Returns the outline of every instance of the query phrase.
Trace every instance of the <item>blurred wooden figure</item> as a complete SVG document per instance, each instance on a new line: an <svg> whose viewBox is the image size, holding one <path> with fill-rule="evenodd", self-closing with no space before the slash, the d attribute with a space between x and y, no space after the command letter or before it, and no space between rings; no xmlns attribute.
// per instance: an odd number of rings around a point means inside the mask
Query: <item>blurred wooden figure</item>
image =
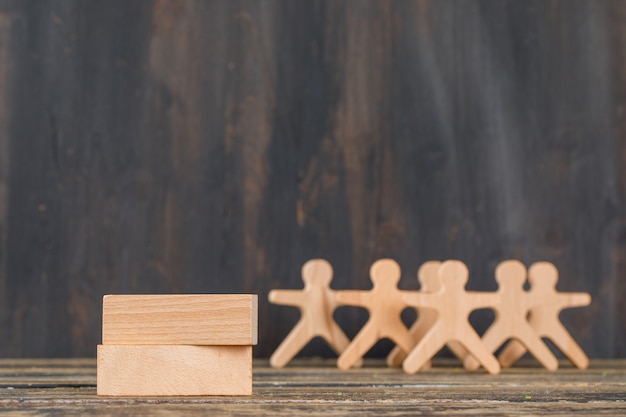
<svg viewBox="0 0 626 417"><path fill-rule="evenodd" d="M370 269L370 277L374 287L367 291L337 291L337 297L340 304L367 308L369 312L369 319L339 358L337 364L339 368L345 370L355 365L372 346L379 340L383 338L389 338L407 352L413 347L413 341L408 329L401 320L401 313L407 306L402 295L407 292L396 288L402 274L399 266L393 259L382 259L375 262Z"/></svg>
<svg viewBox="0 0 626 417"><path fill-rule="evenodd" d="M403 363L403 369L410 374L415 373L443 347L450 341L456 341L481 363L490 374L499 374L500 366L497 360L483 344L479 336L468 320L469 314L476 309L485 308L491 308L499 302L499 295L495 293L469 292L465 290L469 274L464 262L453 260L443 262L438 271L441 285L438 291L431 293L409 292L405 293L405 300L409 305L419 309L424 308L431 308L437 311L437 319L430 329L419 342L410 352Z"/></svg>
<svg viewBox="0 0 626 417"><path fill-rule="evenodd" d="M558 280L558 270L554 265L548 262L538 262L530 266L528 273L528 277L531 287L528 295L538 303L531 309L528 319L530 325L539 336L550 339L559 350L579 369L587 369L589 362L588 357L559 320L559 313L564 309L586 306L591 303L591 296L587 293L560 293L555 290ZM522 356L527 352L523 344L513 340L504 348L499 357L502 366L510 367Z"/></svg>
<svg viewBox="0 0 626 417"><path fill-rule="evenodd" d="M495 276L499 287L497 293L501 296L498 304L493 307L496 315L495 320L487 330L482 338L483 343L490 352L495 352L502 344L510 339L520 342L547 370L556 370L558 366L558 361L528 322L527 318L528 312L542 302L542 300L525 291L523 287L526 280L526 268L522 263L516 260L508 260L502 262L496 267ZM480 366L477 360L471 356L467 356L464 363L466 369L475 370Z"/></svg>
<svg viewBox="0 0 626 417"><path fill-rule="evenodd" d="M438 270L441 265L441 261L428 261L421 265L418 271L418 280L420 284L420 292L429 293L438 291L441 288ZM409 330L413 339L414 347L421 340L434 324L437 320L438 314L436 309L430 308L418 308L418 318ZM407 355L400 347L395 346L387 357L387 365L394 367L401 366ZM468 353L463 346L454 341L450 341L447 346L459 359L463 360ZM431 362L427 360L421 368L423 370L431 368Z"/></svg>
<svg viewBox="0 0 626 417"><path fill-rule="evenodd" d="M333 318L333 312L339 306L337 300L337 292L330 288L333 274L332 266L325 259L315 259L307 261L302 268L302 277L304 284L304 290L271 290L268 297L271 303L282 305L298 307L302 313L299 321L271 356L270 361L271 366L278 368L284 367L307 344L315 337L322 337L340 355L351 342Z"/></svg>

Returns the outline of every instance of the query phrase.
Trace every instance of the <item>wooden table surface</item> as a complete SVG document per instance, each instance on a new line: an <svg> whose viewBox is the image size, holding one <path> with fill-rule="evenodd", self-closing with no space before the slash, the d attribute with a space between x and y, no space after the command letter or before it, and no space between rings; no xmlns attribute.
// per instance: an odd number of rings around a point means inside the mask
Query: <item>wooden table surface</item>
<svg viewBox="0 0 626 417"><path fill-rule="evenodd" d="M252 397L153 397L111 398L96 396L96 368L94 359L58 359L52 360L2 359L0 363L0 412L7 411L16 416L51 415L252 415L384 415L388 416L411 415L569 415L577 413L585 415L626 415L626 360L594 360L587 371L576 370L564 363L557 372L546 371L530 363L507 370L495 377L482 372L465 372L457 363L443 360L436 361L434 369L408 376L399 370L385 367L381 361L366 361L363 368L349 371L338 371L329 360L302 359L282 370L269 368L267 361L255 361Z"/></svg>

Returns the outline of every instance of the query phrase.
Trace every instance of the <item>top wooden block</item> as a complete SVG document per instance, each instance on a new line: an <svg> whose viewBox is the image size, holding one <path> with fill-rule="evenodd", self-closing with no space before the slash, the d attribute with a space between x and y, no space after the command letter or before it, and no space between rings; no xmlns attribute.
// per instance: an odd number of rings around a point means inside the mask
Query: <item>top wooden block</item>
<svg viewBox="0 0 626 417"><path fill-rule="evenodd" d="M256 345L258 336L258 295L242 294L191 295L106 295L103 299L103 314L102 341L104 345Z"/></svg>

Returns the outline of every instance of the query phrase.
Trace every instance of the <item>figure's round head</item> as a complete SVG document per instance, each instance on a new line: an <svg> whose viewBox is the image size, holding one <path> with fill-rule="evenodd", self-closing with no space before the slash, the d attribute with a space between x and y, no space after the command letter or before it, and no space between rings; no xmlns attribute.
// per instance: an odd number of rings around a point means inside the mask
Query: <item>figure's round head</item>
<svg viewBox="0 0 626 417"><path fill-rule="evenodd" d="M329 286L333 276L333 269L329 262L324 259L312 259L305 263L302 268L302 279L306 285L321 286Z"/></svg>
<svg viewBox="0 0 626 417"><path fill-rule="evenodd" d="M397 285L401 277L401 271L400 267L396 261L392 259L380 259L373 264L370 269L370 276L371 280L374 285L386 285L393 286Z"/></svg>
<svg viewBox="0 0 626 417"><path fill-rule="evenodd" d="M552 263L548 262L535 262L529 269L529 280L531 287L536 288L555 288L558 281L558 270Z"/></svg>
<svg viewBox="0 0 626 417"><path fill-rule="evenodd" d="M464 288L468 280L469 272L466 265L462 262L457 260L450 260L443 262L439 270L440 283L447 288L465 289Z"/></svg>
<svg viewBox="0 0 626 417"><path fill-rule="evenodd" d="M439 261L428 261L421 265L418 271L418 280L420 284L421 288L420 289L421 291L432 292L438 291L440 287L439 269L442 263Z"/></svg>
<svg viewBox="0 0 626 417"><path fill-rule="evenodd" d="M517 287L522 288L526 280L526 273L527 275L526 267L519 260L507 260L502 262L496 267L495 276L496 280L500 286L507 284L513 287Z"/></svg>

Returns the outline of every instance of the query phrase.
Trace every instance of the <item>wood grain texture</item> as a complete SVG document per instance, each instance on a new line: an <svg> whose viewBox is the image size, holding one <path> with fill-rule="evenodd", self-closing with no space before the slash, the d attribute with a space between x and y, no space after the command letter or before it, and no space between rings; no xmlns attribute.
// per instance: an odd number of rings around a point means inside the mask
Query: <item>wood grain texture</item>
<svg viewBox="0 0 626 417"><path fill-rule="evenodd" d="M95 360L0 360L0 408L11 416L65 416L69 415L126 416L197 416L215 415L268 416L319 415L348 416L450 415L523 416L548 414L552 416L590 415L609 416L622 415L626 412L624 380L626 376L626 365L623 360L592 360L587 371L574 370L566 361L557 372L549 372L537 367L536 363L523 361L523 366L505 370L498 376L466 372L449 361L436 359L430 371L414 375L407 375L396 369L386 367L382 360L366 360L363 368L345 373L336 369L334 360L296 360L292 365L279 370L270 368L267 361L255 361L253 371L253 391L251 396L229 397L168 397L162 398L140 397L125 398L96 396L96 365Z"/></svg>
<svg viewBox="0 0 626 417"><path fill-rule="evenodd" d="M68 0L32 1L0 0L0 120L0 173L4 182L4 218L0 217L0 273L1 357L91 356L101 336L100 297L113 293L257 293L263 301L272 288L299 288L301 265L313 258L327 258L335 268L334 289L368 289L368 269L376 259L391 257L403 267L400 289L416 289L415 272L428 259L461 259L471 270L470 290L494 291L494 267L504 259L519 259L526 265L545 260L554 263L561 273L558 291L588 291L595 300L589 308L563 312L563 323L591 358L626 357L626 256L626 29L623 0L522 1L419 1L157 0ZM262 301L259 307L261 341L254 354L267 358L298 320L298 313ZM351 338L366 321L364 311L342 308L335 313L337 322ZM470 319L481 333L492 323L492 314L477 311ZM334 355L322 342L304 347L302 355ZM369 354L384 357L392 345L379 342Z"/></svg>
<svg viewBox="0 0 626 417"><path fill-rule="evenodd" d="M97 345L97 394L104 396L195 396L222 395L252 395L252 346L206 346L160 345L143 346L137 345Z"/></svg>
<svg viewBox="0 0 626 417"><path fill-rule="evenodd" d="M184 295L107 295L103 297L102 336L102 344L109 345L256 345L258 341L258 296L245 294L188 294Z"/></svg>

